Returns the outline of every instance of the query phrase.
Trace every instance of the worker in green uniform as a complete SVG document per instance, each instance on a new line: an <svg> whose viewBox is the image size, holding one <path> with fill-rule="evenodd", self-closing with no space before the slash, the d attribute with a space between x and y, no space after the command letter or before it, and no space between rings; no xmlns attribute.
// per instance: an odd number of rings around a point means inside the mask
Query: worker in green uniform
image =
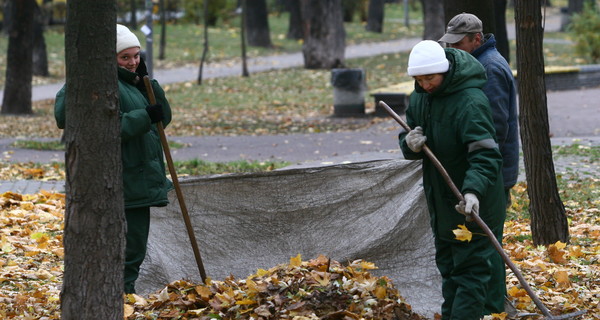
<svg viewBox="0 0 600 320"><path fill-rule="evenodd" d="M116 66L118 70L118 82L121 128L121 152L123 167L123 184L126 222L127 226L124 275L124 293L135 293L135 282L139 275L139 270L146 254L150 223L150 207L168 205L167 193L174 186L166 177L162 146L156 123L161 121L165 127L171 122L171 110L164 91L155 79L151 81L157 104L150 105L142 77L147 75L146 66L140 55L141 47L138 37L125 26L117 24L116 33ZM65 86L57 94L55 102L55 117L59 128L65 129Z"/></svg>
<svg viewBox="0 0 600 320"><path fill-rule="evenodd" d="M423 159L423 186L427 201L432 230L435 238L436 263L442 277L442 293L444 300L441 308L442 320L462 320L479 319L485 314L484 303L496 286L504 286L504 283L491 283L492 273L504 272L504 264L493 258L497 253L491 242L478 225L468 218L477 213L501 241L506 203L501 171L502 157L498 148L489 102L482 89L486 81L485 71L482 65L467 52L451 48L444 49L437 42L426 40L416 44L409 55L408 74L415 79L415 90L410 96L410 102L406 114L407 124L413 129L409 132L401 132L399 136L400 147L406 159ZM458 203L454 194L435 166L421 151L425 142L436 156L466 200ZM452 230L463 224L474 234L470 242L456 240ZM496 298L502 302L504 297L500 295Z"/></svg>

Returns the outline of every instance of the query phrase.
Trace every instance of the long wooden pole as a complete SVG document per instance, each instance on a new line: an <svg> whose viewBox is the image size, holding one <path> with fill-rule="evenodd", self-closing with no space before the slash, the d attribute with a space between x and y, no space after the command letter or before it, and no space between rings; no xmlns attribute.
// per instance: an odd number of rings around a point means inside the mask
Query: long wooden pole
<svg viewBox="0 0 600 320"><path fill-rule="evenodd" d="M472 214L471 217L479 227L483 230L490 240L496 250L501 256L506 264L513 272L530 297L546 318L550 320L568 319L588 312L584 310L560 316L553 316L545 305L541 301L529 285L518 268L516 266L510 259L486 223L480 218L478 214ZM456 197L460 201L464 201L464 197L453 182L448 173L427 145L423 145L422 151L424 152L438 170ZM412 130L396 112L392 109L383 101L379 101L379 106L383 108L407 131L411 131Z"/></svg>
<svg viewBox="0 0 600 320"><path fill-rule="evenodd" d="M200 253L189 216L175 169L171 155L170 150L162 122L161 120L157 125L161 141L169 170L179 203L181 211L185 224L199 271L203 283L206 283L206 274L201 257ZM144 80L150 104L156 104L156 100L153 89L148 76L144 76Z"/></svg>

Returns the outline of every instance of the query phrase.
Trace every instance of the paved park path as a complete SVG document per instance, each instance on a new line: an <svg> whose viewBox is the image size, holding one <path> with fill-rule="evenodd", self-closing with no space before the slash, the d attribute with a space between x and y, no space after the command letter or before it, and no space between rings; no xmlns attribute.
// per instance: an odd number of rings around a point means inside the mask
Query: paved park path
<svg viewBox="0 0 600 320"><path fill-rule="evenodd" d="M397 143L398 125L391 119L366 129L346 132L282 135L250 136L169 137L170 140L187 144L186 148L172 150L174 161L196 159L216 162L235 161L240 159L263 161L268 160L293 162L293 167L312 166L381 159L401 158ZM600 145L600 83L599 87L590 89L547 92L548 114L550 123L551 143L560 145L578 143L585 145ZM408 51L421 40L417 38L410 38L391 41L348 46L346 50L346 59ZM55 161L64 162L64 152L28 150L11 147L15 139L0 139L0 150L5 156L5 160L17 162L34 162L47 163ZM303 67L303 58L301 53L293 53L253 58L248 61L248 68L251 73L261 72L276 69ZM64 181L52 182L26 181L0 181L0 192L8 190L23 193L34 193L41 189L62 191ZM164 84L177 82L196 81L198 68L178 68L166 70L154 70L154 77ZM203 78L239 76L241 72L241 65L206 64ZM52 99L63 84L33 86L33 100ZM559 17L550 17L546 22L546 31L557 31L559 27ZM556 162L557 172L573 164ZM514 26L509 26L508 30L509 38L514 38ZM551 43L554 39L545 39Z"/></svg>

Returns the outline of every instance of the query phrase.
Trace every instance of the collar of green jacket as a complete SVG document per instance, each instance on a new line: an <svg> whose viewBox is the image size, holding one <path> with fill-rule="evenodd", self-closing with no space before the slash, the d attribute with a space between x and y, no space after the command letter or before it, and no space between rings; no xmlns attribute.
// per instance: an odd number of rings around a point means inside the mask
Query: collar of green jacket
<svg viewBox="0 0 600 320"><path fill-rule="evenodd" d="M450 64L449 70L444 74L444 80L438 89L430 95L437 96L442 96L451 94L469 88L483 88L487 80L485 69L471 54L459 49L449 48L445 48L446 58L449 60ZM420 93L425 93L425 90L415 82L416 91Z"/></svg>
<svg viewBox="0 0 600 320"><path fill-rule="evenodd" d="M132 72L126 69L121 67L117 67L118 69L118 75L119 79L136 86L140 83L142 77L148 74L147 72L147 68L143 59L144 58L140 58L140 62L136 70L136 72Z"/></svg>

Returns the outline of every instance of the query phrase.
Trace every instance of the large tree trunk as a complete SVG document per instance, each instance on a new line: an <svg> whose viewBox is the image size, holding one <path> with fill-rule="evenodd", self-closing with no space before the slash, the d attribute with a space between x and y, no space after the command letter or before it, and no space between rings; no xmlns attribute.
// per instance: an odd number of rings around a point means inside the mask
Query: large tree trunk
<svg viewBox="0 0 600 320"><path fill-rule="evenodd" d="M312 69L327 69L344 67L345 45L345 41L346 35L344 27L341 6L341 0L301 0L304 31L303 55L305 68Z"/></svg>
<svg viewBox="0 0 600 320"><path fill-rule="evenodd" d="M445 29L444 13L443 6L436 0L421 0L422 4L422 8L424 17L424 27L423 40L432 40L436 41L444 35Z"/></svg>
<svg viewBox="0 0 600 320"><path fill-rule="evenodd" d="M353 21L355 12L356 12L359 5L359 0L342 0L343 21L349 23Z"/></svg>
<svg viewBox="0 0 600 320"><path fill-rule="evenodd" d="M302 25L302 21L300 0L289 0L288 4L289 14L289 23L287 35L286 34L287 39L293 39L297 40L302 39L304 35Z"/></svg>
<svg viewBox="0 0 600 320"><path fill-rule="evenodd" d="M32 104L31 100L32 92L32 63L33 41L33 27L34 9L36 5L35 0L11 0L7 2L7 9L4 16L9 16L10 23L6 26L9 37L7 55L6 79L1 111L2 114L32 114Z"/></svg>
<svg viewBox="0 0 600 320"><path fill-rule="evenodd" d="M68 0L68 17L65 30L66 90L66 125L65 130L66 152L66 207L64 233L64 277L61 294L62 320L81 319L123 319L123 285L125 230L124 205L122 186L122 173L120 128L115 45L116 5L115 0L96 1L82 0Z"/></svg>
<svg viewBox="0 0 600 320"><path fill-rule="evenodd" d="M36 76L41 76L45 77L49 76L48 62L46 45L44 35L44 21L45 19L44 14L40 7L36 5L34 12L34 28L33 37L32 70L32 74Z"/></svg>
<svg viewBox="0 0 600 320"><path fill-rule="evenodd" d="M505 59L510 63L510 49L507 31L506 20L506 14L507 0L494 0L495 31L496 44L496 48Z"/></svg>
<svg viewBox="0 0 600 320"><path fill-rule="evenodd" d="M508 38L506 28L506 10L507 0L444 0L444 13L446 23L456 15L464 12L471 13L477 16L483 22L483 33L494 33L497 43L496 47L503 57L510 62L510 51L508 43Z"/></svg>
<svg viewBox="0 0 600 320"><path fill-rule="evenodd" d="M270 37L270 30L268 20L268 13L266 0L253 0L247 3L246 21L246 32L248 45L252 46L267 47L271 47L272 43Z"/></svg>
<svg viewBox="0 0 600 320"><path fill-rule="evenodd" d="M495 21L494 0L444 0L444 7L445 25L456 15L464 12L476 15L483 23L483 33L495 33L496 23Z"/></svg>
<svg viewBox="0 0 600 320"><path fill-rule="evenodd" d="M382 33L383 31L384 14L385 2L384 0L370 0L369 2L367 23L366 30L373 32Z"/></svg>
<svg viewBox="0 0 600 320"><path fill-rule="evenodd" d="M561 241L567 243L569 239L569 233L565 209L558 193L549 134L549 123L548 119L546 89L544 78L543 39L541 0L515 0L515 10L517 49L519 107L521 135L526 177L528 184L528 195L530 200L531 228L534 245L546 245Z"/></svg>

